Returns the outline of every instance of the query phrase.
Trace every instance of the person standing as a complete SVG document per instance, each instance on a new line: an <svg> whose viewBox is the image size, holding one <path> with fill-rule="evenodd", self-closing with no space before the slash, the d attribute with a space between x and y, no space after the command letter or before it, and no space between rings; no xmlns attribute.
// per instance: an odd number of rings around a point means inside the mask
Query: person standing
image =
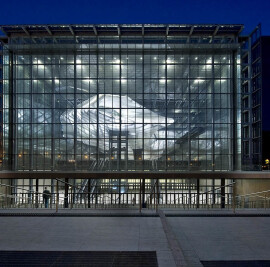
<svg viewBox="0 0 270 267"><path fill-rule="evenodd" d="M135 195L132 200L132 203L134 207L136 203Z"/></svg>
<svg viewBox="0 0 270 267"><path fill-rule="evenodd" d="M45 203L45 208L48 208L49 200L51 195L49 190L48 190L46 186L45 189L43 192L43 200Z"/></svg>

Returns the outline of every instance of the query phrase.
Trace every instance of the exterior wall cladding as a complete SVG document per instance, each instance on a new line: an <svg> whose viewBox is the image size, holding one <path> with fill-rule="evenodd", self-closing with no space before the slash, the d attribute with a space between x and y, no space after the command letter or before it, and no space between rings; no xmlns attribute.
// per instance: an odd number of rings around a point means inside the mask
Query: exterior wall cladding
<svg viewBox="0 0 270 267"><path fill-rule="evenodd" d="M168 172L191 171L210 171L259 170L261 165L261 144L260 27L249 36L240 36L243 25L29 25L24 26L1 26L2 32L6 35L2 38L1 59L1 125L3 134L1 146L2 169L15 171L50 170L95 171L161 171Z"/></svg>

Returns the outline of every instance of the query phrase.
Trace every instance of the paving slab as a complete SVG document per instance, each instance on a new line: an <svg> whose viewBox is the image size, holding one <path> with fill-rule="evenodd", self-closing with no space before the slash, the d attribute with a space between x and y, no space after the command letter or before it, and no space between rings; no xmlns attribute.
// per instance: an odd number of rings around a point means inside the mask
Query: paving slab
<svg viewBox="0 0 270 267"><path fill-rule="evenodd" d="M173 257L160 221L158 217L68 217L14 217L0 217L0 250L37 251L152 251L156 250L159 266L163 267L175 266Z"/></svg>
<svg viewBox="0 0 270 267"><path fill-rule="evenodd" d="M59 209L57 213L51 209L0 209L0 250L78 251L156 251L158 260L159 266L175 266L175 260L159 216L155 210L144 209L140 212L135 209ZM163 209L167 221L181 248L188 263L195 266L198 262L194 261L195 257L200 261L245 260L270 260L270 211L263 209L236 210L234 214L233 210L197 210Z"/></svg>
<svg viewBox="0 0 270 267"><path fill-rule="evenodd" d="M183 232L187 238L187 241L198 256L201 261L241 260L270 260L270 218L268 217L169 217L167 219L172 229L176 236L179 243L183 242L182 237Z"/></svg>

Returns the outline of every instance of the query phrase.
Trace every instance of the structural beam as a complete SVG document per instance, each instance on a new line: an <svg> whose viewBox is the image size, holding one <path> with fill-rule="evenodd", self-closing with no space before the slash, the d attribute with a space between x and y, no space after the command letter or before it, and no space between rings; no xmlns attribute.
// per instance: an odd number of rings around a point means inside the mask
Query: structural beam
<svg viewBox="0 0 270 267"><path fill-rule="evenodd" d="M93 30L96 36L98 35L96 27L93 25Z"/></svg>
<svg viewBox="0 0 270 267"><path fill-rule="evenodd" d="M214 37L217 33L220 27L219 25L217 26L216 27L214 31L213 35Z"/></svg>
<svg viewBox="0 0 270 267"><path fill-rule="evenodd" d="M190 36L191 36L194 30L194 25L193 25L190 30L189 35Z"/></svg>
<svg viewBox="0 0 270 267"><path fill-rule="evenodd" d="M28 179L35 178L42 179L46 178L50 179L61 178L88 179L144 179L187 179L191 178L196 179L220 179L221 177L225 179L270 179L270 172L254 172L250 171L218 172L219 171L211 172L204 171L196 172L132 172L92 172L76 171L72 172L58 171L52 171L48 172L42 171L0 171L0 179L12 179L16 178L21 179Z"/></svg>
<svg viewBox="0 0 270 267"><path fill-rule="evenodd" d="M20 27L22 28L25 33L29 36L30 36L30 33L28 31L25 27L25 26Z"/></svg>
<svg viewBox="0 0 270 267"><path fill-rule="evenodd" d="M24 35L29 36L29 35L50 36L57 34L59 32L66 35L66 29L74 36L76 31L76 27L80 27L80 32L84 35L89 34L89 30L93 30L94 33L97 37L99 27L102 27L102 31L111 36L120 36L124 32L130 34L134 32L129 30L130 26L136 28L135 32L137 32L137 28L142 34L142 36L145 35L145 27L152 29L152 27L158 26L157 33L166 35L173 34L182 34L186 35L188 30L188 36L193 35L193 31L197 25L173 24L140 24L140 28L138 28L138 24L115 24L111 25L105 24L93 24L85 25L77 24L55 25L46 25L24 25L20 26L16 25L0 25L3 33L8 36L20 36ZM228 28L221 28L229 25L218 25L214 24L215 25L211 25L212 32L210 34L212 36L218 33L234 35L239 35L243 28L243 24L238 24L230 25L231 26L229 30L225 30ZM209 35L209 29L209 25L205 25L199 24L198 32L203 35Z"/></svg>
<svg viewBox="0 0 270 267"><path fill-rule="evenodd" d="M53 35L51 31L48 26L45 26L45 28L49 34L49 35Z"/></svg>
<svg viewBox="0 0 270 267"><path fill-rule="evenodd" d="M167 25L166 30L166 36L170 35L169 34L169 25Z"/></svg>
<svg viewBox="0 0 270 267"><path fill-rule="evenodd" d="M73 36L75 36L75 34L72 26L70 25L68 26L70 31Z"/></svg>

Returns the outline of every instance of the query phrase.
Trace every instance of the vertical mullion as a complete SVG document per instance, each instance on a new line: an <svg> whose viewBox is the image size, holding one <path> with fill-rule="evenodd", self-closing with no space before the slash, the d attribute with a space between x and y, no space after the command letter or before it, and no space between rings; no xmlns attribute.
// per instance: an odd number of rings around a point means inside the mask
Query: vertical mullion
<svg viewBox="0 0 270 267"><path fill-rule="evenodd" d="M77 146L77 90L77 64L75 64L74 71L74 158L75 162L74 164L74 168L76 171L76 164ZM76 62L76 56L77 54L75 50L74 55L74 62ZM82 65L82 62L81 63Z"/></svg>
<svg viewBox="0 0 270 267"><path fill-rule="evenodd" d="M212 138L211 151L212 156L211 169L212 171L215 170L215 148L214 135L215 127L214 122L215 124L214 115L214 92L215 88L214 83L215 79L214 64L214 56L212 56L212 75L211 79L212 83L211 98L211 108L212 112L211 125L211 134Z"/></svg>
<svg viewBox="0 0 270 267"><path fill-rule="evenodd" d="M52 85L51 96L52 106L51 117L52 115L51 124L52 122L51 131L51 170L55 170L55 140L54 136L55 128L55 107L56 109L55 102L55 80L53 79L54 75L54 68L52 67L52 63L50 63L50 65L52 73ZM45 57L44 59L44 65L45 63ZM53 187L52 188L53 190Z"/></svg>
<svg viewBox="0 0 270 267"><path fill-rule="evenodd" d="M191 143L190 132L191 128L190 123L190 104L191 100L190 85L191 81L190 80L190 70L191 66L190 65L191 61L190 60L191 55L189 52L188 63L188 115L188 134L188 170L190 170L191 158ZM189 190L190 188L190 182L189 184Z"/></svg>
<svg viewBox="0 0 270 267"><path fill-rule="evenodd" d="M168 89L168 53L167 36L166 34L165 41L165 78L165 106L164 104L165 112L165 167L165 171L169 170L168 169L168 132L168 93L167 95Z"/></svg>
<svg viewBox="0 0 270 267"><path fill-rule="evenodd" d="M9 157L8 159L9 163L9 166L10 170L14 170L15 166L14 165L14 157L18 156L13 152L15 152L14 149L14 102L13 98L14 98L13 78L13 54L10 50L9 55L9 135L8 133L9 139L8 153Z"/></svg>

